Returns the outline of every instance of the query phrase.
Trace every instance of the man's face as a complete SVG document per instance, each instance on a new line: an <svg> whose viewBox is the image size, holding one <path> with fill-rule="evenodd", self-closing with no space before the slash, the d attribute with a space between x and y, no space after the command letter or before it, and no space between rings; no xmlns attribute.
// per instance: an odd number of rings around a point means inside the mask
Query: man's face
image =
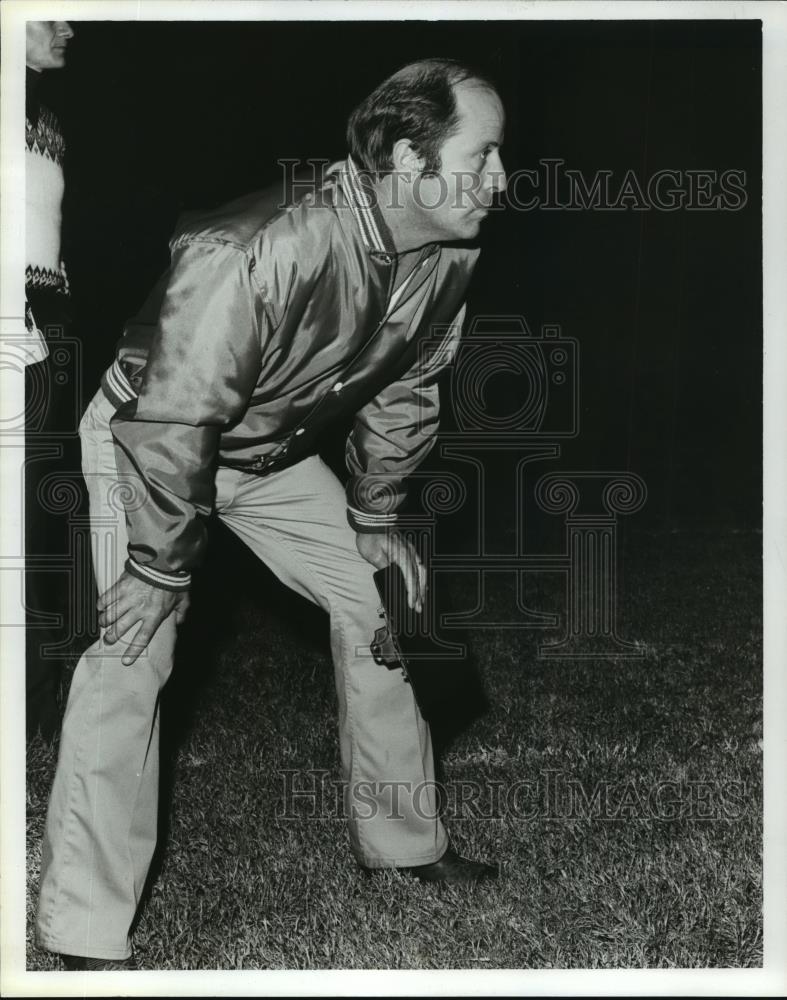
<svg viewBox="0 0 787 1000"><path fill-rule="evenodd" d="M506 177L499 152L502 143L505 118L501 101L494 91L478 81L468 80L456 85L455 90L459 120L457 131L445 141L440 150L441 168L438 177L417 177L413 190L413 196L422 219L438 241L471 239L477 235L495 192L505 190Z"/></svg>
<svg viewBox="0 0 787 1000"><path fill-rule="evenodd" d="M65 66L66 48L69 38L73 37L73 32L67 21L27 21L26 26L26 65L36 71L42 71L61 68Z"/></svg>

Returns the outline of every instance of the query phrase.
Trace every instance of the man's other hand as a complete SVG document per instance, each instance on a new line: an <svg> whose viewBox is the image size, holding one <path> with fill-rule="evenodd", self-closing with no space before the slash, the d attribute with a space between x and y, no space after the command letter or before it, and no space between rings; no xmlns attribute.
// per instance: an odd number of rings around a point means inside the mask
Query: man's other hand
<svg viewBox="0 0 787 1000"><path fill-rule="evenodd" d="M393 563L399 567L404 577L409 606L419 613L423 610L426 586L426 569L415 548L408 540L395 533L374 533L356 533L356 542L359 553L370 563L378 569L382 569Z"/></svg>
<svg viewBox="0 0 787 1000"><path fill-rule="evenodd" d="M121 662L125 665L132 665L145 650L163 621L174 611L178 625L182 622L189 605L189 595L187 591L173 592L157 588L124 571L118 581L98 598L99 625L106 630L103 640L110 646L125 636L138 623L142 623L123 656Z"/></svg>

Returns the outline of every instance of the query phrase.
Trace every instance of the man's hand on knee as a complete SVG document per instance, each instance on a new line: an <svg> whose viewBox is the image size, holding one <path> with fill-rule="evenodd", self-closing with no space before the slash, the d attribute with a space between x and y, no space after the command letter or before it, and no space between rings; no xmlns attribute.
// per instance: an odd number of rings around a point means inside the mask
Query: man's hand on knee
<svg viewBox="0 0 787 1000"><path fill-rule="evenodd" d="M112 645L127 634L137 623L141 623L139 629L124 654L121 661L125 665L131 665L144 652L162 622L174 612L178 625L182 622L189 604L189 595L187 591L173 592L154 587L125 571L116 583L100 596L98 601L99 625L106 629L104 640L108 645Z"/></svg>
<svg viewBox="0 0 787 1000"><path fill-rule="evenodd" d="M398 534L391 532L356 533L356 542L358 550L365 559L378 569L382 569L393 563L399 567L404 577L410 607L420 613L423 608L426 586L426 569L415 548L410 541Z"/></svg>

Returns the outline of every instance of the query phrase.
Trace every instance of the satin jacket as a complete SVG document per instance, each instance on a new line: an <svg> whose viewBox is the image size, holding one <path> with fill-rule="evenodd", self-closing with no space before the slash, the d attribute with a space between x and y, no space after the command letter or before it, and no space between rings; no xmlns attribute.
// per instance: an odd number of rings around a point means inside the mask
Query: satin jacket
<svg viewBox="0 0 787 1000"><path fill-rule="evenodd" d="M402 279L403 263L365 180L350 159L334 165L311 191L283 207L280 186L182 223L171 240L171 265L138 314L127 326L101 386L117 408L111 423L120 476L124 482L129 541L127 570L157 587L184 590L202 557L206 539L205 517L213 508L217 464L264 476L313 453L317 436L331 420L354 413L354 424L346 445L348 518L357 532L392 527L405 494L404 479L418 467L434 443L439 418L438 376L453 357L460 337L466 290L479 250L463 245L434 244L418 252L414 268Z"/></svg>

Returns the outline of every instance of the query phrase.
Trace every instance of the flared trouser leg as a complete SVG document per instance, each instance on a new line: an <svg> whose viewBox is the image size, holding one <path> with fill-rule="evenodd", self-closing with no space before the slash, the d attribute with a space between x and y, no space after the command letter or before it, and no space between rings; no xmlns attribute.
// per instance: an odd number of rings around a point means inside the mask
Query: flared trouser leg
<svg viewBox="0 0 787 1000"><path fill-rule="evenodd" d="M101 638L82 655L72 679L62 730L58 763L50 797L44 836L37 926L42 946L61 953L100 958L124 958L131 954L129 931L149 868L157 838L159 766L158 699L172 667L176 631L173 615L160 627L145 653L131 666L123 666L124 641L108 647ZM83 469L90 499L93 559L99 593L111 585L121 574L128 547L123 503L134 502L134 483L119 484L108 420L114 410L100 392L87 410L80 429Z"/></svg>
<svg viewBox="0 0 787 1000"><path fill-rule="evenodd" d="M338 704L340 746L351 846L356 859L368 868L429 864L441 856L447 845L447 837L437 814L430 732L400 671L390 671L374 662L369 648L379 623L379 600L373 580L374 568L358 554L354 532L347 523L345 493L336 477L319 457L311 457L292 467L263 478L220 468L217 478L217 509L220 517L286 585L328 611Z"/></svg>

